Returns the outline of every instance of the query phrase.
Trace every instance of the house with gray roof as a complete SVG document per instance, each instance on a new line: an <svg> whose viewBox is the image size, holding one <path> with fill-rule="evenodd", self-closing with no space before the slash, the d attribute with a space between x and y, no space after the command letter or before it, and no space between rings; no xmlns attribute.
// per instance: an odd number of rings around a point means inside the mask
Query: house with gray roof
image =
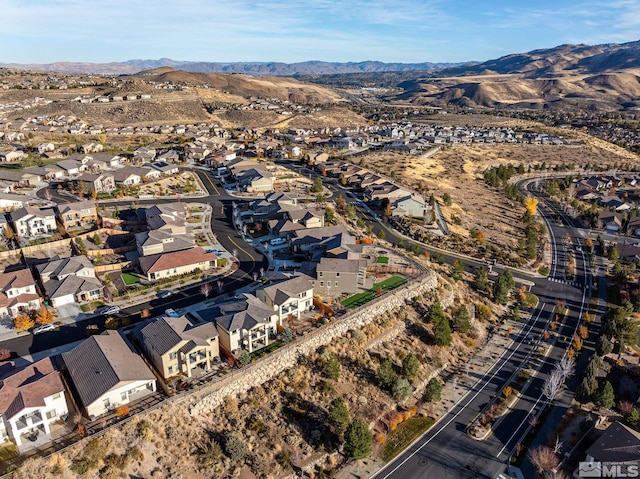
<svg viewBox="0 0 640 479"><path fill-rule="evenodd" d="M632 472L637 472L638 462L640 458L640 433L617 421L609 425L592 445L586 450L586 457L580 464L580 468L574 472L573 477L619 477L615 475L604 475L605 470L601 468L616 464L616 473L621 477L633 477ZM591 472L595 471L599 475L584 475L585 471Z"/></svg>
<svg viewBox="0 0 640 479"><path fill-rule="evenodd" d="M30 240L39 237L51 236L57 231L57 226L55 216L55 211L51 208L39 208L27 206L13 211L10 215L14 230L21 239Z"/></svg>
<svg viewBox="0 0 640 479"><path fill-rule="evenodd" d="M205 321L215 321L219 334L220 347L231 354L238 354L243 349L250 353L268 345L270 337L277 335L277 328L281 323L273 309L251 294L243 293L238 299L224 303L219 304L214 307L197 311L196 314Z"/></svg>
<svg viewBox="0 0 640 479"><path fill-rule="evenodd" d="M86 256L77 256L66 258L60 258L56 256L50 261L36 266L39 275L42 288L51 305L56 308L65 304L80 303L97 300L102 297L103 284L96 278L94 266Z"/></svg>
<svg viewBox="0 0 640 479"><path fill-rule="evenodd" d="M175 234L186 234L186 211L183 203L177 202L172 203L166 203L155 205L145 210L145 215L148 228L152 230L164 229L170 231Z"/></svg>
<svg viewBox="0 0 640 479"><path fill-rule="evenodd" d="M310 278L305 275L296 275L296 276L285 278L270 285L256 290L256 294L257 298L267 305L273 308L281 322L286 318L292 316L299 319L301 313L312 309L313 303L313 286Z"/></svg>
<svg viewBox="0 0 640 479"><path fill-rule="evenodd" d="M321 258L315 269L315 278L311 280L315 292L323 294L353 294L373 287L374 282L374 278L369 276L367 272L368 260L364 259L334 258Z"/></svg>
<svg viewBox="0 0 640 479"><path fill-rule="evenodd" d="M181 374L187 377L197 376L210 370L219 359L218 331L213 322L196 323L184 315L176 318L170 317L155 318L139 331L140 341L148 358L164 379Z"/></svg>
<svg viewBox="0 0 640 479"><path fill-rule="evenodd" d="M101 334L90 337L71 350L62 354L63 360L78 397L79 403L90 418L100 416L121 405L125 405L156 391L156 379L152 372L123 336L116 330L107 330Z"/></svg>
<svg viewBox="0 0 640 479"><path fill-rule="evenodd" d="M183 250L191 249L196 247L195 237L189 234L176 234L169 230L162 229L140 232L135 235L136 244L138 253L142 256L146 256Z"/></svg>

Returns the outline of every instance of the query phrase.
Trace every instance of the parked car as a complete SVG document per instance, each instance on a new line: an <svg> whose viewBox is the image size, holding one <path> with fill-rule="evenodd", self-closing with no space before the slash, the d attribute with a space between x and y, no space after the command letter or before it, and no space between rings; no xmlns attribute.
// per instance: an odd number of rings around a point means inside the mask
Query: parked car
<svg viewBox="0 0 640 479"><path fill-rule="evenodd" d="M55 330L55 326L51 323L47 324L45 324L37 327L33 329L33 333L34 335L46 332Z"/></svg>
<svg viewBox="0 0 640 479"><path fill-rule="evenodd" d="M104 306L98 309L96 312L101 315L106 315L115 314L120 312L120 307L117 305L114 305L110 306Z"/></svg>
<svg viewBox="0 0 640 479"><path fill-rule="evenodd" d="M181 316L174 310L175 309L170 308L169 308L165 310L165 315L172 318L177 318Z"/></svg>
<svg viewBox="0 0 640 479"><path fill-rule="evenodd" d="M163 299L168 297L172 295L174 293L170 290L164 290L158 292L158 297Z"/></svg>
<svg viewBox="0 0 640 479"><path fill-rule="evenodd" d="M221 250L212 250L212 252L218 256L222 256L223 255L223 251Z"/></svg>

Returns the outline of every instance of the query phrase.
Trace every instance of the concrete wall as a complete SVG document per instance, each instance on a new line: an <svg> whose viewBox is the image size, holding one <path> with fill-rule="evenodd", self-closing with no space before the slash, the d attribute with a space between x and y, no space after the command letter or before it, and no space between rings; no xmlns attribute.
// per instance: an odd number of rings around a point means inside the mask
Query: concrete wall
<svg viewBox="0 0 640 479"><path fill-rule="evenodd" d="M307 355L313 352L318 348L329 343L336 337L344 336L349 330L361 328L370 323L377 317L404 306L406 301L414 297L436 289L438 285L437 276L432 271L421 278L404 287L384 295L352 313L347 315L313 331L301 339L272 353L266 357L241 369L224 380L214 384L202 391L199 395L191 397L190 413L194 415L205 414L213 411L223 403L225 396L237 396L276 377L284 371L293 367L298 363L299 356Z"/></svg>

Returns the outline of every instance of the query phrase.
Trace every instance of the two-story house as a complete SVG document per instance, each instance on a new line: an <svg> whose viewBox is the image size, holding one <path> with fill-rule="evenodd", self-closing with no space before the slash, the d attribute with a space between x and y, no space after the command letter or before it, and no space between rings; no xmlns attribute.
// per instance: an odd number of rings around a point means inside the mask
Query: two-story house
<svg viewBox="0 0 640 479"><path fill-rule="evenodd" d="M94 201L83 201L81 202L62 204L57 206L59 221L66 231L77 230L77 229L88 230L93 228L97 225L98 218L96 206Z"/></svg>
<svg viewBox="0 0 640 479"><path fill-rule="evenodd" d="M367 271L368 261L364 259L328 258L321 258L320 262L316 266L316 278L311 281L316 292L331 294L340 294L344 293L353 294L373 287L374 281L373 277L368 276Z"/></svg>
<svg viewBox="0 0 640 479"><path fill-rule="evenodd" d="M76 188L80 188L82 182L88 193L96 192L97 193L110 193L115 189L116 183L113 174L109 173L85 173L78 179L74 181Z"/></svg>
<svg viewBox="0 0 640 479"><path fill-rule="evenodd" d="M199 324L195 323L186 316L176 318L168 317L156 318L140 330L140 339L148 358L165 379L180 374L190 377L210 370L219 359L218 331L213 323L207 322Z"/></svg>
<svg viewBox="0 0 640 479"><path fill-rule="evenodd" d="M27 206L18 209L10 213L12 223L15 231L19 237L29 240L34 238L53 235L56 231L57 227L55 217L55 212L53 208L43 208L41 209Z"/></svg>
<svg viewBox="0 0 640 479"><path fill-rule="evenodd" d="M61 355L77 394L80 403L89 418L99 416L121 405L126 405L133 401L144 397L156 391L156 378L139 355L135 353L132 347L118 331L108 330L101 334L90 337L71 350Z"/></svg>
<svg viewBox="0 0 640 479"><path fill-rule="evenodd" d="M36 265L42 287L52 306L57 307L67 304L91 301L99 299L102 295L103 284L96 278L94 266L85 255L66 258L53 257L49 262Z"/></svg>
<svg viewBox="0 0 640 479"><path fill-rule="evenodd" d="M251 294L243 293L239 299L219 304L213 307L197 311L196 314L205 321L215 321L216 326L219 333L220 348L224 350L229 354L237 354L243 349L250 353L269 345L270 337L274 337L277 333L277 328L280 323L277 315L273 309Z"/></svg>
<svg viewBox="0 0 640 479"><path fill-rule="evenodd" d="M313 305L313 286L310 281L310 278L305 275L297 275L297 276L285 278L279 281L274 284L257 290L256 295L259 299L267 305L273 308L277 315L280 322L290 316L299 318L301 313L310 310Z"/></svg>
<svg viewBox="0 0 640 479"><path fill-rule="evenodd" d="M37 432L49 435L51 423L68 414L68 409L65 396L65 389L59 373L54 370L51 359L47 357L3 379L0 383L0 442L9 439L15 442L19 449L23 442L23 436Z"/></svg>
<svg viewBox="0 0 640 479"><path fill-rule="evenodd" d="M34 310L39 308L41 299L37 292L35 282L30 269L17 270L19 271L8 272L0 274L0 316L8 315L15 318L21 311L25 311Z"/></svg>

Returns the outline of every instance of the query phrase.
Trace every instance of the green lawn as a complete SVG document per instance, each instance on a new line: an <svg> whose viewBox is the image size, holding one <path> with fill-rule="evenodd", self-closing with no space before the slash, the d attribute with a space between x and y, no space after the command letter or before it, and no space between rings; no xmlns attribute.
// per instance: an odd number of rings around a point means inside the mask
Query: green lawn
<svg viewBox="0 0 640 479"><path fill-rule="evenodd" d="M389 263L389 258L385 256L379 256L378 258L377 256L376 263L379 264L385 264L385 265Z"/></svg>
<svg viewBox="0 0 640 479"><path fill-rule="evenodd" d="M128 273L122 273L121 277L125 285L129 286L140 282L140 279L136 276L132 274Z"/></svg>
<svg viewBox="0 0 640 479"><path fill-rule="evenodd" d="M375 293L379 288L385 291L390 291L406 283L408 281L404 278L399 276L393 276L381 282L374 284L373 288L367 291L350 296L341 302L343 306L349 309L353 309L363 305L375 298Z"/></svg>
<svg viewBox="0 0 640 479"><path fill-rule="evenodd" d="M388 462L394 458L398 453L405 449L418 437L430 428L434 423L433 419L426 417L413 417L399 424L396 429L390 432L387 437L381 457L383 461Z"/></svg>

